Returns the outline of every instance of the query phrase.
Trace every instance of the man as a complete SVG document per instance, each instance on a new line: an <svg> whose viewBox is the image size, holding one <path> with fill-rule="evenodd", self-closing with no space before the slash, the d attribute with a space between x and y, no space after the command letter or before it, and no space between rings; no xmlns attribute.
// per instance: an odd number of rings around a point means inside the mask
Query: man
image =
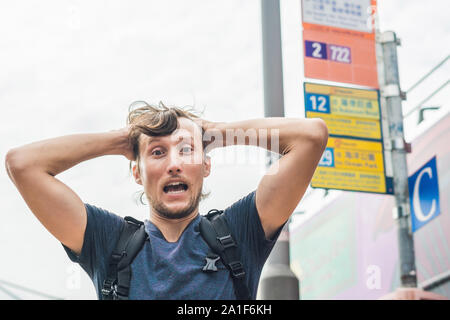
<svg viewBox="0 0 450 320"><path fill-rule="evenodd" d="M211 149L238 144L255 145L280 153L282 157L270 167L255 190L225 209L223 213L239 247L246 274L246 282L252 298L256 297L257 286L262 268L282 228L298 204L307 188L327 143L328 133L326 125L321 119L265 118L226 123L205 121L193 113L179 108L167 108L161 102L159 106L146 105L130 111L126 128L100 133L70 135L32 143L10 150L6 157L7 172L31 210L45 227L62 243L71 260L79 263L93 280L99 299L103 282L106 276L109 259L119 237L123 219L119 215L83 202L74 191L54 177L81 162L105 155L122 155L129 159L135 181L142 186L150 205L149 220L145 220L145 230L149 238L131 265L130 299L236 299L232 280L228 271L220 261L214 262L218 271L205 273L203 269L209 249L199 232L199 203L202 197L203 180L211 173L211 159L207 154ZM238 183L240 177L234 177L228 184Z"/></svg>

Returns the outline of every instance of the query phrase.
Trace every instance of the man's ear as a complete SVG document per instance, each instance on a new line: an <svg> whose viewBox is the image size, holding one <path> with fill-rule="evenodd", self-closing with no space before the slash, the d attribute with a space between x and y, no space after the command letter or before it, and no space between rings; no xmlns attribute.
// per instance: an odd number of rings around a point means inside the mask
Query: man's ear
<svg viewBox="0 0 450 320"><path fill-rule="evenodd" d="M204 173L204 177L208 177L210 175L211 167L211 160L210 156L205 155L204 158L204 166L205 170Z"/></svg>
<svg viewBox="0 0 450 320"><path fill-rule="evenodd" d="M134 178L135 178L136 183L137 183L141 185L142 185L142 181L140 175L140 171L138 167L137 163L135 163L132 168Z"/></svg>

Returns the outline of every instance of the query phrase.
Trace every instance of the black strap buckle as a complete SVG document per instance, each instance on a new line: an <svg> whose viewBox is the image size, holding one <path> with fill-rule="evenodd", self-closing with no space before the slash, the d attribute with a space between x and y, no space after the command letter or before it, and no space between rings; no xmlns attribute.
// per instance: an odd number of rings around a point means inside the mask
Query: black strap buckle
<svg viewBox="0 0 450 320"><path fill-rule="evenodd" d="M207 218L210 219L216 215L221 214L225 211L222 210L214 209L211 209L206 215Z"/></svg>
<svg viewBox="0 0 450 320"><path fill-rule="evenodd" d="M241 278L245 276L245 271L241 262L239 261L234 261L229 264L229 266L231 270L232 276L236 278Z"/></svg>
<svg viewBox="0 0 450 320"><path fill-rule="evenodd" d="M235 247L237 246L232 237L230 236L232 235L226 235L228 236L218 237L217 238L217 239L221 245L222 245L224 249L227 249L231 247Z"/></svg>
<svg viewBox="0 0 450 320"><path fill-rule="evenodd" d="M103 284L103 286L101 290L102 295L106 297L111 297L111 295L113 299L117 299L117 286L114 280L113 282L107 279L106 279Z"/></svg>

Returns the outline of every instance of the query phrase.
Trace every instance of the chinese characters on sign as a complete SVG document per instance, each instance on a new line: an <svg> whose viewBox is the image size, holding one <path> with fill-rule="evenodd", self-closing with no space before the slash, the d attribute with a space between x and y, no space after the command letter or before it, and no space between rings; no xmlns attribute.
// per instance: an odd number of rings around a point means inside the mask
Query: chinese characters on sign
<svg viewBox="0 0 450 320"><path fill-rule="evenodd" d="M377 90L369 90L355 89L333 86L305 83L304 87L305 99L305 118L321 118L326 122L330 135L326 149L311 182L312 187L383 193L393 193L391 179L385 177L384 154L380 121L381 117Z"/></svg>
<svg viewBox="0 0 450 320"><path fill-rule="evenodd" d="M372 11L377 2L373 0L302 0L304 59L304 72L305 77L360 85L374 88L378 88L377 66L375 48L375 35L373 25Z"/></svg>
<svg viewBox="0 0 450 320"><path fill-rule="evenodd" d="M352 30L360 32L369 33L373 32L372 25L368 21L371 17L371 10L369 10L375 3L370 0L303 0L302 4L303 16L303 22L313 24Z"/></svg>
<svg viewBox="0 0 450 320"><path fill-rule="evenodd" d="M374 13L376 12L376 0L302 0L302 16L304 57L304 77L368 87L372 89L358 89L309 83L304 83L305 114L306 118L321 118L326 122L330 138L311 182L312 187L393 194L393 178L386 177L384 155L380 107L379 100L377 66L375 47Z"/></svg>

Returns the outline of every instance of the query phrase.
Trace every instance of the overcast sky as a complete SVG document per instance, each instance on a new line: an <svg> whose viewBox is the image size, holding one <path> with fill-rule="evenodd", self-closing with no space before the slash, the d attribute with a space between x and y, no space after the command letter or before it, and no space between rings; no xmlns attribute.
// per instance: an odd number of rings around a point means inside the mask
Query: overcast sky
<svg viewBox="0 0 450 320"><path fill-rule="evenodd" d="M34 141L75 133L100 132L124 127L128 107L134 100L145 100L151 103L163 102L170 105L190 105L204 111L205 118L214 121L236 121L264 116L260 14L260 0L123 1L113 0L77 1L76 0L2 2L0 10L0 103L2 114L0 121L0 155L3 160L10 148ZM39 223L29 210L2 167L0 173L1 204L0 249L4 258L0 266L0 278L56 296L69 299L96 298L93 287L87 276L67 258L61 246ZM379 0L380 30L394 30L402 40L399 55L400 78L404 91L449 53L450 27L448 16L448 2L444 0L399 0L395 1ZM136 205L134 193L140 190L129 175L127 159L119 156L108 156L84 162L56 177L72 188L84 201L120 214L144 219L148 217L148 206ZM224 208L255 189L264 172L263 151L254 147L231 147L226 150L213 151L213 166L211 175L204 181L205 189L212 195L199 206L203 214L213 208ZM281 0L281 11L283 39L285 110L286 117L303 117L303 80L300 0ZM448 63L404 104L406 110L447 79L450 72ZM449 99L449 89L432 99L429 104L441 104ZM299 202L299 211L307 208L307 200Z"/></svg>

